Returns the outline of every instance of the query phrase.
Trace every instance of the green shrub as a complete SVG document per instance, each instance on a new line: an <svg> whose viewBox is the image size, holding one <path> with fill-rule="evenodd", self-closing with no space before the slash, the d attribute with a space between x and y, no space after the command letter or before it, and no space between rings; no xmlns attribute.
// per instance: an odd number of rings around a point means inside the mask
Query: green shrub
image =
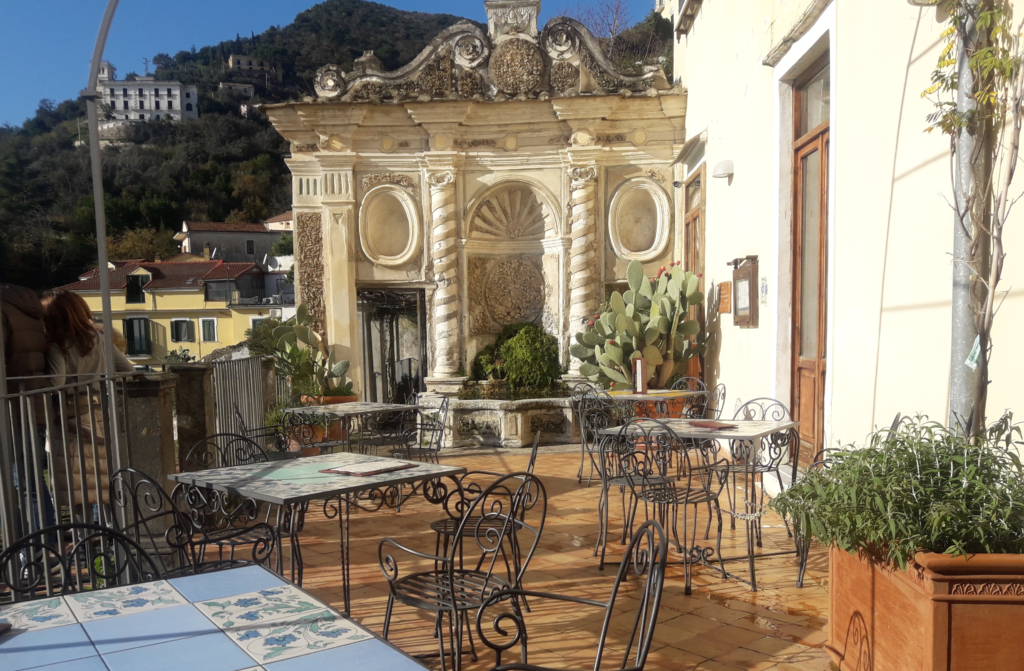
<svg viewBox="0 0 1024 671"><path fill-rule="evenodd" d="M505 341L500 347L500 353L504 363L505 374L511 388L515 389L526 388L548 388L563 374L558 356L559 352L558 339L534 325L526 325L513 336Z"/></svg>
<svg viewBox="0 0 1024 671"><path fill-rule="evenodd" d="M471 379L478 381L491 379L498 380L505 379L504 360L501 349L505 342L516 335L525 328L530 327L537 328L529 323L518 323L503 327L493 344L486 346L478 352L471 366Z"/></svg>
<svg viewBox="0 0 1024 671"><path fill-rule="evenodd" d="M1014 439L1021 440L1020 427L1014 426L1009 412L985 433L972 438L921 416L901 424L897 431L881 430L871 435L867 446L859 449L850 446L830 456L830 467L810 471L770 503L772 508L791 517L799 528L807 530L821 542L852 552L860 551L903 568L918 550L956 555L976 553L1024 553L1024 472Z"/></svg>

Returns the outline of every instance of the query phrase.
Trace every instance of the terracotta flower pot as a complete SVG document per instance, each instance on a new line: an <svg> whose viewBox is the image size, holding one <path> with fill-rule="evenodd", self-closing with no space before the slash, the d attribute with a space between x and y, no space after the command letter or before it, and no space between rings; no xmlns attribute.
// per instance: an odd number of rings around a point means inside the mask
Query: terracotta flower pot
<svg viewBox="0 0 1024 671"><path fill-rule="evenodd" d="M289 451L295 452L304 449L304 446L313 443L318 443L323 441L325 432L324 428L319 426L305 426L302 428L295 428L293 433L289 434L288 439ZM311 433L301 436L297 433L300 431L308 431Z"/></svg>
<svg viewBox="0 0 1024 671"><path fill-rule="evenodd" d="M913 671L991 671L1021 667L1024 656L1024 636L1020 636L1020 623L1024 618L1024 554L983 554L961 557L919 552L907 571L895 570L834 548L830 552L830 637L826 648L833 662L842 670L863 669Z"/></svg>
<svg viewBox="0 0 1024 671"><path fill-rule="evenodd" d="M300 395L300 401L306 405L328 405L354 402L358 401L358 395L340 396L322 396Z"/></svg>
<svg viewBox="0 0 1024 671"><path fill-rule="evenodd" d="M318 456L321 452L320 447L316 446L308 446L306 447L302 447L300 451L302 457L314 456Z"/></svg>

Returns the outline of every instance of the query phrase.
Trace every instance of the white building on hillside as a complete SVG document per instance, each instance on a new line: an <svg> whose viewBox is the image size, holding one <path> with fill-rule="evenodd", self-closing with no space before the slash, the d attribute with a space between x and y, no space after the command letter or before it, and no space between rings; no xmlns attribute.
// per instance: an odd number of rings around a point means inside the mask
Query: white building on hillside
<svg viewBox="0 0 1024 671"><path fill-rule="evenodd" d="M150 76L138 77L133 81L117 81L115 67L105 60L101 65L98 81L103 103L107 105L115 121L176 120L198 118L197 87L184 85L177 81L159 81Z"/></svg>

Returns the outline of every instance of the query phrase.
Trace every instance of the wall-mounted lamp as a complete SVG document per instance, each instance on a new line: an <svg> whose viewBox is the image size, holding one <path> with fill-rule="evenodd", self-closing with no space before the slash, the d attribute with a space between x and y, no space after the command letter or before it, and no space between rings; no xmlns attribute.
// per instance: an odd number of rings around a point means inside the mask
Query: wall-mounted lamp
<svg viewBox="0 0 1024 671"><path fill-rule="evenodd" d="M713 171L712 176L716 178L729 178L733 176L734 172L733 160L725 160L717 163Z"/></svg>

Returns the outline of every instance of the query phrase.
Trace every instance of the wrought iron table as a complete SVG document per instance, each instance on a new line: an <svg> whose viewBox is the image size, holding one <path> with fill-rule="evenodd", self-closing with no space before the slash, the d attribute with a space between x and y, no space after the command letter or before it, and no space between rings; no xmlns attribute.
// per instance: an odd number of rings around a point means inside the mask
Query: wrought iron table
<svg viewBox="0 0 1024 671"><path fill-rule="evenodd" d="M347 449L351 450L351 438L354 432L354 422L369 417L385 415L399 416L405 413L418 411L424 409L420 406L389 403L367 402L344 403L290 408L283 411L283 423L287 426L302 426L308 424L304 417L312 415L329 417L342 420L343 434L344 438L340 441Z"/></svg>
<svg viewBox="0 0 1024 671"><path fill-rule="evenodd" d="M799 456L799 438L794 434L800 422L792 421L768 421L738 420L723 422L736 428L709 428L694 426L691 422L701 420L679 419L660 419L649 424L641 420L634 424L655 433L663 426L667 426L682 441L728 441L732 462L743 467L731 469L733 474L743 474L744 510L739 510L738 502L734 502L733 510L725 511L734 519L738 518L746 523L747 554L739 556L720 558L722 562L747 561L750 573L749 581L730 572L729 576L751 586L751 591L757 591L755 559L791 554L800 554L800 549L755 554L755 547L761 545L760 520L765 511L753 493L757 474L761 472L765 439L775 436L787 436L784 440L774 441L768 446L769 458L779 459L782 455L779 450L791 450L789 456L792 462L792 480L796 479ZM619 436L620 428L614 427L599 431L602 450ZM702 557L701 563L707 564L707 557Z"/></svg>
<svg viewBox="0 0 1024 671"><path fill-rule="evenodd" d="M292 580L302 584L302 561L298 537L304 516L311 501L323 501L323 511L328 518L338 518L345 614L350 614L349 521L352 505L373 512L384 506L396 507L400 501L400 485L423 482L424 497L438 503L447 491L440 478L453 478L466 472L465 467L408 461L346 452L284 461L272 461L193 472L169 474L170 479L189 486L237 495L278 506L278 528L288 528L292 552ZM410 468L365 476L354 476L319 472L326 469L362 464L379 461L382 467L400 464L414 464ZM278 567L282 566L280 538L278 544Z"/></svg>
<svg viewBox="0 0 1024 671"><path fill-rule="evenodd" d="M183 669L206 671L332 669L358 671L419 671L426 667L323 603L259 565L224 571L35 600L0 606L0 622L10 622L12 630L0 637L0 668L10 671L32 668L41 671L167 671Z"/></svg>

